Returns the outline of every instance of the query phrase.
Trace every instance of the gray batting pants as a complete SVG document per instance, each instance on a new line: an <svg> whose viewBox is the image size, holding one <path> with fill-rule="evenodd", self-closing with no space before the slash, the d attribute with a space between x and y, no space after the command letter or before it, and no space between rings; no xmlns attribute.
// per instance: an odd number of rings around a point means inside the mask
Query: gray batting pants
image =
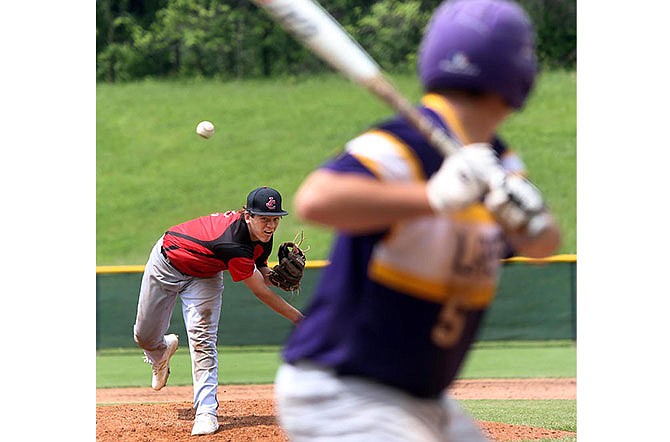
<svg viewBox="0 0 670 442"><path fill-rule="evenodd" d="M423 399L414 397L401 391L367 379L351 376L338 376L334 371L304 362L293 365L284 363L280 366L275 379L275 402L280 425L292 442L368 442L373 441L396 442L490 442L473 418L448 394L438 399Z"/></svg>
<svg viewBox="0 0 670 442"><path fill-rule="evenodd" d="M217 414L218 358L217 346L218 327L224 287L222 272L211 278L201 278L185 275L173 267L160 252L162 243L162 236L152 249L146 265L141 284L136 321L134 327L134 338L151 363L161 361L165 354L166 344L164 337L169 327L172 314L178 295L182 302L182 311L188 337L194 389L194 407L197 414Z"/></svg>

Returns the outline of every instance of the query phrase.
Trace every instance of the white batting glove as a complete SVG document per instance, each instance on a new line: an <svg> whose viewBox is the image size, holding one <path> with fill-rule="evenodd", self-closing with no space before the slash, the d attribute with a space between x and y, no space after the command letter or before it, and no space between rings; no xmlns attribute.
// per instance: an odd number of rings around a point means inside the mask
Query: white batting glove
<svg viewBox="0 0 670 442"><path fill-rule="evenodd" d="M504 180L491 188L485 198L484 203L488 210L492 212L500 223L507 229L526 232L531 237L535 236L542 232L550 223L550 218L545 209L545 205L539 190L529 180L517 175L507 175Z"/></svg>
<svg viewBox="0 0 670 442"><path fill-rule="evenodd" d="M492 183L502 182L504 178L504 171L500 165L494 151L488 143L475 143L461 148L454 154L445 159L439 170L428 180L426 193L431 207L437 212L447 212L461 209L479 201Z"/></svg>

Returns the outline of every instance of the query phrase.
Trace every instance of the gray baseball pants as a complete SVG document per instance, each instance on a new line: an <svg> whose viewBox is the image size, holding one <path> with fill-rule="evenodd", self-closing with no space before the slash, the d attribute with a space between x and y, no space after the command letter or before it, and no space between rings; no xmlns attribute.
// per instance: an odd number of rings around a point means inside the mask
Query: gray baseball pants
<svg viewBox="0 0 670 442"><path fill-rule="evenodd" d="M182 311L188 337L191 360L194 391L194 407L197 414L217 414L218 359L217 344L218 328L224 287L222 272L211 278L199 278L186 275L175 269L161 253L162 236L152 249L146 265L141 284L136 321L134 327L134 338L151 363L159 361L164 357L166 346L164 337L169 327L171 318L178 296L182 302Z"/></svg>

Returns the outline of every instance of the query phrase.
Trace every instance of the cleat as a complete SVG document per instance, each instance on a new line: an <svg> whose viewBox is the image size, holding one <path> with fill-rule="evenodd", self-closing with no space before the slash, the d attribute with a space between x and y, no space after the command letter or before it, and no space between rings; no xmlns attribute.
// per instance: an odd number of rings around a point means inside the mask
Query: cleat
<svg viewBox="0 0 670 442"><path fill-rule="evenodd" d="M165 335L167 346L163 360L152 364L152 388L157 391L161 389L166 385L170 372L169 363L172 356L176 351L178 347L178 338L176 334Z"/></svg>
<svg viewBox="0 0 670 442"><path fill-rule="evenodd" d="M203 435L212 434L217 431L219 427L218 420L217 416L209 414L201 414L196 416L191 435Z"/></svg>

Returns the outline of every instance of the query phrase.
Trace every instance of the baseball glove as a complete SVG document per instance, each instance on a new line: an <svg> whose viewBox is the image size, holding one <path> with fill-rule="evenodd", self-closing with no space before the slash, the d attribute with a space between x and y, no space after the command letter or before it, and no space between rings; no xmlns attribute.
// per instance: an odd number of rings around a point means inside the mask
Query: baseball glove
<svg viewBox="0 0 670 442"><path fill-rule="evenodd" d="M300 287L300 283L304 273L306 259L304 251L300 249L302 238L300 242L285 242L280 245L278 249L278 256L279 264L275 265L269 275L270 281L277 287L288 292L298 292Z"/></svg>

